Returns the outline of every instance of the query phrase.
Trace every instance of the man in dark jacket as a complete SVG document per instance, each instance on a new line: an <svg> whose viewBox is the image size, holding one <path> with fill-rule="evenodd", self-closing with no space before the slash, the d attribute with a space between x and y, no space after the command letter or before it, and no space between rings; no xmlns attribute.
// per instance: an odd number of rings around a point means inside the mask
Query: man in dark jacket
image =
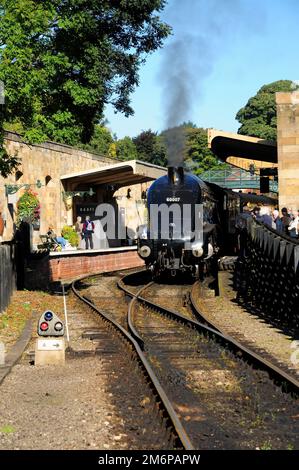
<svg viewBox="0 0 299 470"><path fill-rule="evenodd" d="M92 236L94 232L94 224L91 220L90 222L90 216L86 216L86 219L83 225L83 234L85 241L85 243L86 251L89 247L90 244L90 249L93 249L93 241Z"/></svg>
<svg viewBox="0 0 299 470"><path fill-rule="evenodd" d="M281 213L282 211L282 215L281 219L283 226L283 232L287 235L289 235L288 228L291 222L291 218L289 213L288 212L287 208L283 207Z"/></svg>
<svg viewBox="0 0 299 470"><path fill-rule="evenodd" d="M243 208L242 212L237 216L236 221L236 225L235 225L238 236L239 246L239 253L241 257L242 257L246 256L247 242L247 222L249 218L250 220L252 216L249 208L246 204Z"/></svg>

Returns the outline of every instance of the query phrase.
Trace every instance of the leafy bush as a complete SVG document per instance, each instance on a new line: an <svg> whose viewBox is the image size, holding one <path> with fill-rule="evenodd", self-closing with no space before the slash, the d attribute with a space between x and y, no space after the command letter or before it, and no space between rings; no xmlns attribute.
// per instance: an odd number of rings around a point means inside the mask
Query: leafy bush
<svg viewBox="0 0 299 470"><path fill-rule="evenodd" d="M34 193L31 189L27 189L24 193L19 199L17 205L17 226L24 220L28 220L32 223L38 222L40 218L40 203L36 193Z"/></svg>
<svg viewBox="0 0 299 470"><path fill-rule="evenodd" d="M70 226L64 226L62 230L62 236L72 245L70 246L77 247L79 244L79 240L78 235L74 228Z"/></svg>

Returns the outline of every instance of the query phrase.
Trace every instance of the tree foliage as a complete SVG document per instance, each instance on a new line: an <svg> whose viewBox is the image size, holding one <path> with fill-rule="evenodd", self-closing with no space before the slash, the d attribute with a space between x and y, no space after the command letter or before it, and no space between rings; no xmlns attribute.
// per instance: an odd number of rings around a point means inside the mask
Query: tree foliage
<svg viewBox="0 0 299 470"><path fill-rule="evenodd" d="M136 146L130 137L126 136L124 138L117 141L116 144L116 154L118 159L126 161L139 158L137 153L137 149Z"/></svg>
<svg viewBox="0 0 299 470"><path fill-rule="evenodd" d="M241 124L240 128L238 130L238 134L253 136L269 140L276 141L277 137L277 126L276 111L275 92L288 92L293 91L296 87L292 81L288 80L280 80L263 86L259 90L256 95L250 98L245 106L238 111L236 118Z"/></svg>
<svg viewBox="0 0 299 470"><path fill-rule="evenodd" d="M199 175L205 171L212 169L219 169L223 168L226 164L221 163L218 159L208 147L208 138L207 129L201 128L188 127L186 130L186 166L190 168L195 174Z"/></svg>
<svg viewBox="0 0 299 470"><path fill-rule="evenodd" d="M161 21L157 13L161 12L165 5L165 0L2 0L0 7L0 79L4 82L6 95L5 114L0 125L5 121L11 123L18 122L24 130L24 137L30 142L41 142L48 139L72 145L90 142L94 132L94 125L101 120L105 104L110 103L114 106L115 110L123 113L127 116L133 113L130 103L130 95L138 83L138 70L146 55L159 48L170 32L170 28Z"/></svg>
<svg viewBox="0 0 299 470"><path fill-rule="evenodd" d="M149 130L141 132L137 137L133 138L133 143L135 144L137 151L138 159L144 161L154 164L162 166L166 166L167 162L166 154L166 150L164 145L163 138L156 133L149 129Z"/></svg>
<svg viewBox="0 0 299 470"><path fill-rule="evenodd" d="M114 141L113 137L109 129L103 125L97 124L95 126L93 136L88 144L82 144L78 146L88 151L96 153L100 155L107 156L109 155L110 148Z"/></svg>
<svg viewBox="0 0 299 470"><path fill-rule="evenodd" d="M206 170L222 168L227 165L220 162L208 147L208 142L207 129L199 128L193 123L187 122L175 128L168 129L158 134L150 130L141 132L137 137L133 138L133 141L136 146L138 159L144 161L154 164L164 166L168 165L166 144L167 140L167 134L180 128L185 135L185 146L184 155L181 155L186 167L190 169L195 174L199 175Z"/></svg>

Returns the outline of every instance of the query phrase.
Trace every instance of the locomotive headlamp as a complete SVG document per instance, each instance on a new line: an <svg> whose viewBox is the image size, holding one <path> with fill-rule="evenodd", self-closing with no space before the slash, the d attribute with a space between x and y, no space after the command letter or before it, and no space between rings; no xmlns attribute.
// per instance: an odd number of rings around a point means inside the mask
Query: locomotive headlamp
<svg viewBox="0 0 299 470"><path fill-rule="evenodd" d="M142 239L147 239L147 225L142 225L140 226L139 226L138 230L139 238Z"/></svg>
<svg viewBox="0 0 299 470"><path fill-rule="evenodd" d="M146 258L150 256L151 252L151 250L149 246L145 245L144 245L140 247L138 251L140 256L143 258Z"/></svg>
<svg viewBox="0 0 299 470"><path fill-rule="evenodd" d="M145 230L143 230L140 236L141 239L147 239L147 231Z"/></svg>
<svg viewBox="0 0 299 470"><path fill-rule="evenodd" d="M202 244L198 243L192 246L192 252L193 256L198 257L198 258L202 256L204 252L203 249Z"/></svg>

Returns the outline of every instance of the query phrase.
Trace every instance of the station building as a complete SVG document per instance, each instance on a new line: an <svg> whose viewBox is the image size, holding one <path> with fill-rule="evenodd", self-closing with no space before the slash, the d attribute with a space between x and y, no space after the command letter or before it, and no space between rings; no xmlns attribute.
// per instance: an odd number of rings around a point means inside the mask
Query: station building
<svg viewBox="0 0 299 470"><path fill-rule="evenodd" d="M85 250L84 240L81 244L81 249L69 249L61 252L53 251L42 257L32 256L26 260L25 287L47 286L51 282L75 278L90 273L110 271L120 268L128 268L143 265L142 261L137 254L137 248L133 241L137 227L146 222L146 191L151 181L167 173L165 168L134 160L123 162L53 142L32 145L25 143L19 135L6 131L5 138L5 146L9 154L19 158L20 164L16 172L5 178L0 177L0 242L10 242L15 235L17 218L17 204L24 191L29 188L35 192L40 203L40 216L39 223L30 226L30 248L33 255L41 252L43 237L51 226L58 237L65 225L73 226L78 216L84 221L87 214L97 224L96 208L102 203L108 204L113 207L117 216L115 220L120 220L125 229L123 238L100 239L93 235L94 250Z"/></svg>
<svg viewBox="0 0 299 470"><path fill-rule="evenodd" d="M50 142L32 145L24 142L20 136L6 131L5 144L8 153L19 158L20 164L16 172L4 179L0 177L0 242L8 242L13 238L16 227L17 205L18 200L26 188L31 188L37 195L41 206L40 223L31 228L32 252L36 249L41 241L41 235L46 233L50 224L58 236L65 225L74 225L76 217L90 215L93 220L97 220L96 209L100 203L110 203L125 225L126 235L124 240L111 239L95 244L94 250L77 250L65 252L52 252L35 267L40 279L44 276L45 282L68 279L92 273L136 266L144 264L137 255L136 248L132 242L138 226L145 223L146 191L151 181L167 173L165 168L134 160L122 162L65 145ZM257 172L263 169L277 169L279 189L279 208L285 207L295 210L299 208L299 92L276 94L277 112L277 144L260 139L211 129L209 133L209 146L220 159L240 168L248 170L252 164ZM33 265L31 272L35 270Z"/></svg>
<svg viewBox="0 0 299 470"><path fill-rule="evenodd" d="M51 224L56 234L59 236L64 225L74 225L77 216L81 216L83 221L87 214L94 220L96 207L101 203L109 203L122 213L127 230L132 235L138 225L144 223L145 211L145 195L149 182L166 173L164 168L142 162L134 161L122 162L81 150L65 145L49 142L34 145L23 142L20 136L14 133L6 132L5 139L5 146L9 154L19 158L20 164L15 173L5 178L0 177L0 210L4 223L4 229L2 235L2 241L10 241L14 235L17 216L17 202L27 187L33 190L40 202L40 223L35 226L32 235L33 248L41 242L40 235L46 233Z"/></svg>

